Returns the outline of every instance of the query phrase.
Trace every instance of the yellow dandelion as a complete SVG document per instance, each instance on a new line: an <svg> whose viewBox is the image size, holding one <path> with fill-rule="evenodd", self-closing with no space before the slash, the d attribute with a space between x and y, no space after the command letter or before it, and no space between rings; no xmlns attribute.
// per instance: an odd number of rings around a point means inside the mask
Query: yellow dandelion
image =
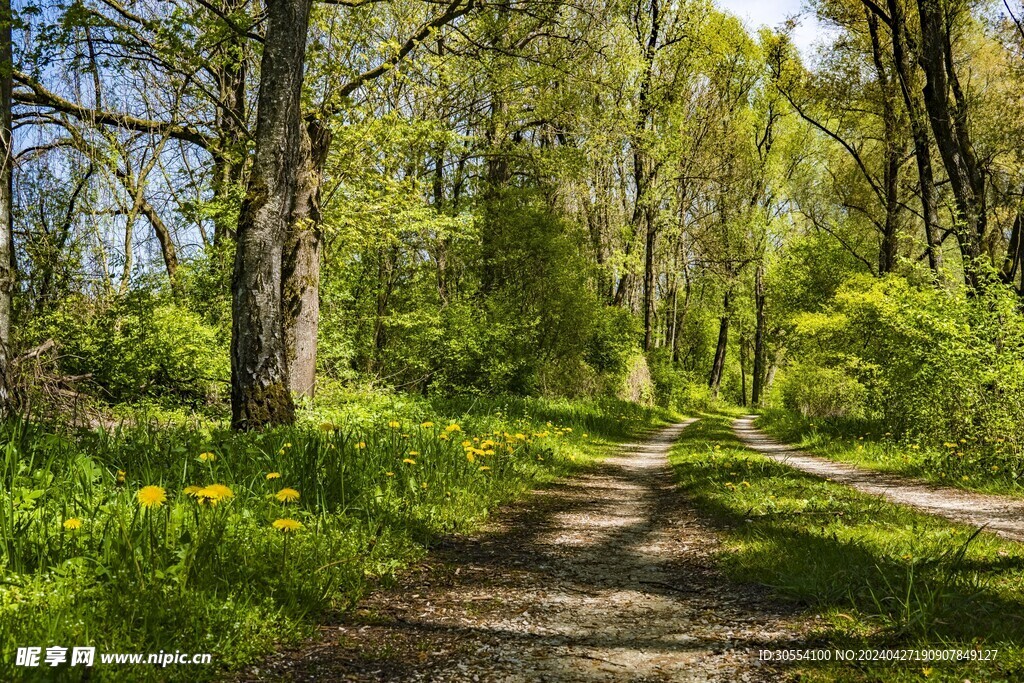
<svg viewBox="0 0 1024 683"><path fill-rule="evenodd" d="M201 461L206 462L211 462L216 459L216 455L211 452L203 452L198 457Z"/></svg>
<svg viewBox="0 0 1024 683"><path fill-rule="evenodd" d="M202 487L195 485L191 485L184 488L183 493L189 496L196 497L198 493L202 490Z"/></svg>
<svg viewBox="0 0 1024 683"><path fill-rule="evenodd" d="M279 472L270 472L265 477L267 481L278 479L282 476Z"/></svg>
<svg viewBox="0 0 1024 683"><path fill-rule="evenodd" d="M389 472L384 473L389 477L393 477L394 476L394 472L389 471Z"/></svg>
<svg viewBox="0 0 1024 683"><path fill-rule="evenodd" d="M485 472L490 470L491 468L488 466L483 466L479 467L479 469L480 472Z"/></svg>
<svg viewBox="0 0 1024 683"><path fill-rule="evenodd" d="M420 426L424 428L430 428L434 427L434 423L430 421L426 421L420 424Z"/></svg>
<svg viewBox="0 0 1024 683"><path fill-rule="evenodd" d="M361 441L362 442L357 443L356 447L359 451L366 448L366 443Z"/></svg>
<svg viewBox="0 0 1024 683"><path fill-rule="evenodd" d="M297 490L290 488L283 488L275 494L275 498L282 503L289 503L297 501L301 496Z"/></svg>
<svg viewBox="0 0 1024 683"><path fill-rule="evenodd" d="M293 533L303 528L303 525L299 522L293 519L287 518L280 519L276 519L272 524L272 527L283 533Z"/></svg>
<svg viewBox="0 0 1024 683"><path fill-rule="evenodd" d="M442 433L437 436L437 438L444 441L448 441L449 439L449 435L445 433Z"/></svg>
<svg viewBox="0 0 1024 683"><path fill-rule="evenodd" d="M418 456L421 454L417 451L409 451L408 454L409 456L414 457Z"/></svg>
<svg viewBox="0 0 1024 683"><path fill-rule="evenodd" d="M397 429L401 427L401 423L399 421L391 420L388 424L389 428Z"/></svg>
<svg viewBox="0 0 1024 683"><path fill-rule="evenodd" d="M473 463L475 459L474 454L472 451L466 451L466 457L468 461L468 462Z"/></svg>
<svg viewBox="0 0 1024 683"><path fill-rule="evenodd" d="M224 485L220 484L212 484L201 489L194 494L197 499L201 502L205 502L214 505L233 496L231 489Z"/></svg>
<svg viewBox="0 0 1024 683"><path fill-rule="evenodd" d="M588 433L584 433L582 436L582 438L586 439L589 438L589 434Z"/></svg>
<svg viewBox="0 0 1024 683"><path fill-rule="evenodd" d="M116 478L116 482L119 484L125 483L126 472L123 470L118 470Z"/></svg>
<svg viewBox="0 0 1024 683"><path fill-rule="evenodd" d="M459 425L455 423L450 423L445 429L445 431L450 433L463 431Z"/></svg>
<svg viewBox="0 0 1024 683"><path fill-rule="evenodd" d="M160 507L166 500L166 494L164 489L158 486L153 485L149 485L144 487L137 492L137 498L140 505L147 509L154 507Z"/></svg>
<svg viewBox="0 0 1024 683"><path fill-rule="evenodd" d="M67 518L63 523L63 527L65 530L72 531L77 530L81 528L82 524L81 520L77 518Z"/></svg>
<svg viewBox="0 0 1024 683"><path fill-rule="evenodd" d="M416 461L410 458L405 458L404 460L403 458L403 463L414 465L416 464Z"/></svg>
<svg viewBox="0 0 1024 683"><path fill-rule="evenodd" d="M336 429L335 425L329 422L321 423L320 428L323 431L328 432L333 431Z"/></svg>

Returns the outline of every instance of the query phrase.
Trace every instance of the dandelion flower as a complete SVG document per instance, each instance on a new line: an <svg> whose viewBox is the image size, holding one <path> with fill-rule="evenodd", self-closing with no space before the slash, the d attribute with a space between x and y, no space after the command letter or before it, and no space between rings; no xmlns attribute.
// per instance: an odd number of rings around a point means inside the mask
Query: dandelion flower
<svg viewBox="0 0 1024 683"><path fill-rule="evenodd" d="M416 461L410 458L405 458L404 460L403 458L403 463L414 465L416 464Z"/></svg>
<svg viewBox="0 0 1024 683"><path fill-rule="evenodd" d="M125 483L126 472L123 470L118 470L116 478L116 482L119 484Z"/></svg>
<svg viewBox="0 0 1024 683"><path fill-rule="evenodd" d="M195 485L186 486L182 493L193 497L197 497L197 495L202 489L202 487Z"/></svg>
<svg viewBox="0 0 1024 683"><path fill-rule="evenodd" d="M152 485L148 485L139 490L137 494L137 498L140 505L147 509L155 507L160 507L166 500L166 494L164 489L158 486Z"/></svg>
<svg viewBox="0 0 1024 683"><path fill-rule="evenodd" d="M289 503L297 501L299 499L300 495L297 490L290 488L283 488L275 494L275 498L282 503Z"/></svg>
<svg viewBox="0 0 1024 683"><path fill-rule="evenodd" d="M272 524L272 527L283 533L293 533L303 528L303 525L299 522L293 519L287 518L280 519L276 519Z"/></svg>
<svg viewBox="0 0 1024 683"><path fill-rule="evenodd" d="M395 420L392 420L387 423L390 428L397 429L401 427L401 423L400 422Z"/></svg>
<svg viewBox="0 0 1024 683"><path fill-rule="evenodd" d="M417 451L409 451L408 454L409 456L414 457L419 455L421 454Z"/></svg>
<svg viewBox="0 0 1024 683"><path fill-rule="evenodd" d="M72 531L77 530L81 528L82 524L81 520L77 518L67 518L63 523L63 527L65 530Z"/></svg>
<svg viewBox="0 0 1024 683"><path fill-rule="evenodd" d="M426 421L420 424L420 426L424 428L430 428L434 427L434 423L430 421Z"/></svg>
<svg viewBox="0 0 1024 683"><path fill-rule="evenodd" d="M479 469L480 472L485 472L490 470L491 468L488 466L481 466Z"/></svg>
<svg viewBox="0 0 1024 683"><path fill-rule="evenodd" d="M466 451L466 457L468 461L468 462L473 463L475 459L474 454L472 451Z"/></svg>
<svg viewBox="0 0 1024 683"><path fill-rule="evenodd" d="M394 472L389 471L385 473L387 477L392 477L394 476Z"/></svg>
<svg viewBox="0 0 1024 683"><path fill-rule="evenodd" d="M445 431L450 433L457 432L462 432L461 427L455 423L450 423L445 429Z"/></svg>
<svg viewBox="0 0 1024 683"><path fill-rule="evenodd" d="M326 432L335 431L335 425L329 422L325 422L320 425L321 430Z"/></svg>
<svg viewBox="0 0 1024 683"><path fill-rule="evenodd" d="M201 461L206 462L212 462L216 459L216 455L211 452L203 452L198 457Z"/></svg>
<svg viewBox="0 0 1024 683"><path fill-rule="evenodd" d="M203 488L196 492L195 497L202 502L207 502L214 506L222 500L230 499L233 495L231 489L224 485L220 484L212 484Z"/></svg>
<svg viewBox="0 0 1024 683"><path fill-rule="evenodd" d="M366 448L366 443L361 441L356 446L357 450L361 450Z"/></svg>
<svg viewBox="0 0 1024 683"><path fill-rule="evenodd" d="M265 477L267 481L278 479L282 476L279 472L270 472Z"/></svg>

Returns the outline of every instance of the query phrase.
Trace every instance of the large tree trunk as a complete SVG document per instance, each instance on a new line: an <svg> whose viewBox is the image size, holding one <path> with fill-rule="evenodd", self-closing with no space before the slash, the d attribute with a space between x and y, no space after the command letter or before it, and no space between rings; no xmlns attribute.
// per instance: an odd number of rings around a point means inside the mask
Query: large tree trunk
<svg viewBox="0 0 1024 683"><path fill-rule="evenodd" d="M282 300L286 351L290 390L297 395L313 398L315 389L319 311L319 290L321 267L322 231L320 199L323 173L332 137L329 129L320 120L310 119L303 130L295 200L283 254L282 279Z"/></svg>
<svg viewBox="0 0 1024 683"><path fill-rule="evenodd" d="M0 416L9 413L12 403L12 391L10 374L12 297L15 281L13 237L13 199L12 176L13 155L12 130L12 88L13 66L12 33L13 18L10 0L0 0Z"/></svg>
<svg viewBox="0 0 1024 683"><path fill-rule="evenodd" d="M883 175L883 185L885 217L882 229L882 238L880 246L878 263L880 276L891 272L895 269L898 256L898 241L899 215L901 208L898 192L899 184L899 172L904 150L901 132L898 125L894 94L889 75L884 63L878 28L878 18L869 10L865 10L872 47L872 56L881 93L883 109L883 140L885 148L885 165Z"/></svg>
<svg viewBox="0 0 1024 683"><path fill-rule="evenodd" d="M966 104L954 69L949 38L946 33L947 19L940 0L918 0L918 6L922 37L921 50L921 62L926 75L924 98L931 126L954 196L958 215L954 226L964 265L965 282L974 289L980 284L976 261L982 254L982 242L986 229L985 182L967 129ZM950 98L951 87L955 98L955 105L951 105Z"/></svg>
<svg viewBox="0 0 1024 683"><path fill-rule="evenodd" d="M919 98L920 86L916 71L908 54L909 45L904 11L900 0L888 0L890 15L894 60L902 94L910 123L920 186L919 190L930 268L939 276L942 270L942 257L939 230L938 203L932 166L930 141L927 129L926 116Z"/></svg>
<svg viewBox="0 0 1024 683"><path fill-rule="evenodd" d="M294 204L302 135L300 102L307 32L312 0L266 0L267 21L258 102L254 161L239 219L232 289L232 426L237 429L251 429L269 425L291 423L294 419L294 406L289 387L282 305L282 250Z"/></svg>
<svg viewBox="0 0 1024 683"><path fill-rule="evenodd" d="M727 290L724 296L723 311L720 321L720 326L715 355L709 378L709 386L713 395L717 397L724 372L728 339L728 334L731 316L731 291Z"/></svg>

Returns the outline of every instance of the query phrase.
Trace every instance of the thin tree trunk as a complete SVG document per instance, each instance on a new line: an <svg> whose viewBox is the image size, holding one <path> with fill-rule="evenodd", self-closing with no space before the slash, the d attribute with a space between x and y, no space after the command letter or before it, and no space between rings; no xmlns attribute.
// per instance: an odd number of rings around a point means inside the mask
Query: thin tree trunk
<svg viewBox="0 0 1024 683"><path fill-rule="evenodd" d="M646 210L646 224L645 267L643 297L644 319L644 351L648 352L652 349L653 343L655 308L655 262L656 228L653 210Z"/></svg>
<svg viewBox="0 0 1024 683"><path fill-rule="evenodd" d="M764 365L765 361L766 323L765 308L766 298L764 282L764 264L759 264L755 274L755 320L754 353L752 373L752 383L751 402L753 406L757 407L761 406L765 375Z"/></svg>
<svg viewBox="0 0 1024 683"><path fill-rule="evenodd" d="M312 0L266 0L267 25L261 68L253 167L239 219L232 289L232 426L238 430L294 422L294 405L289 389L282 300L282 251L294 204L302 135L300 103L307 33Z"/></svg>
<svg viewBox="0 0 1024 683"><path fill-rule="evenodd" d="M728 336L731 314L731 291L727 290L724 296L723 307L723 313L720 319L720 326L715 355L709 379L709 386L713 395L717 397L723 376L726 359Z"/></svg>
<svg viewBox="0 0 1024 683"><path fill-rule="evenodd" d="M10 0L0 0L0 416L10 413L13 401L10 375L12 315L12 299L15 282L15 272L13 238L13 196L12 177L13 155L12 126L12 89L13 67L12 32L13 15Z"/></svg>
<svg viewBox="0 0 1024 683"><path fill-rule="evenodd" d="M911 128L920 187L920 199L930 268L939 276L942 270L942 256L939 231L938 203L931 158L931 147L927 128L926 117L920 97L920 83L908 52L909 47L904 10L900 0L888 0L890 15L894 60L902 94Z"/></svg>

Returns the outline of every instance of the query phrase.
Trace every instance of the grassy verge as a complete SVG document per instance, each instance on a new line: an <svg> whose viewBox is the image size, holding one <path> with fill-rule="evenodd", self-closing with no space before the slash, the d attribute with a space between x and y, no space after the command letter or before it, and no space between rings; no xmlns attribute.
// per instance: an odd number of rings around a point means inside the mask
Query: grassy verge
<svg viewBox="0 0 1024 683"><path fill-rule="evenodd" d="M948 442L936 448L920 441L896 439L893 435L856 422L844 420L814 420L784 411L766 411L755 424L774 437L820 456L877 470L914 477L947 486L988 493L1024 495L1024 461L1018 453L1019 446L1000 439L983 440L979 443Z"/></svg>
<svg viewBox="0 0 1024 683"><path fill-rule="evenodd" d="M428 402L390 396L361 395L328 397L315 409L306 409L298 426L259 434L232 434L216 424L156 426L142 419L114 431L69 432L30 424L0 424L0 679L125 680L206 679L264 655L276 645L302 637L323 611L351 606L374 581L385 580L422 554L439 535L472 527L486 517L488 510L543 482L585 467L614 443L655 425L667 415L627 403L508 400ZM101 666L28 669L15 666L16 649L27 646L94 646L101 652L159 652L212 653L213 666Z"/></svg>
<svg viewBox="0 0 1024 683"><path fill-rule="evenodd" d="M995 661L955 663L828 663L800 664L798 678L809 681L1015 681L1024 679L1024 547L922 514L785 467L743 448L732 434L727 417L709 416L689 428L670 456L681 486L696 506L720 524L726 540L720 561L734 579L770 585L779 595L804 605L820 624L807 647L844 648L998 649Z"/></svg>

